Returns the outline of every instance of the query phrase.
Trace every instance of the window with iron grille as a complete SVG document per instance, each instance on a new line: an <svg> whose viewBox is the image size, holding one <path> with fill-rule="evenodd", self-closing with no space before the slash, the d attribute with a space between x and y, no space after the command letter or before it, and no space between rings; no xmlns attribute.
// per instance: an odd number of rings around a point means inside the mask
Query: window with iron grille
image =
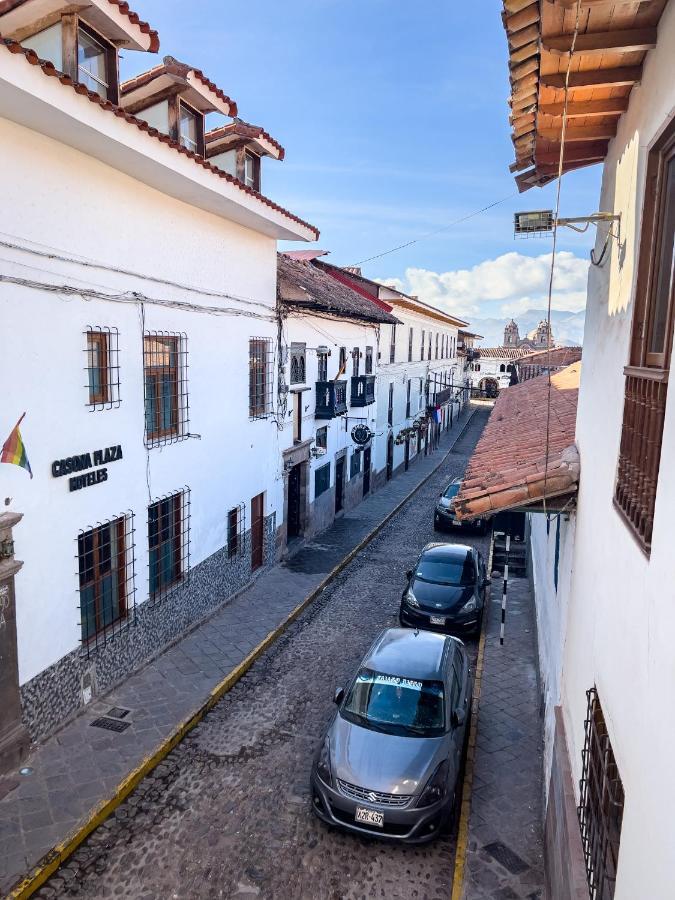
<svg viewBox="0 0 675 900"><path fill-rule="evenodd" d="M304 384L306 380L306 345L303 343L292 343L290 353L290 384Z"/></svg>
<svg viewBox="0 0 675 900"><path fill-rule="evenodd" d="M89 326L85 333L86 339L86 348L88 404L92 410L116 407L120 405L119 350L118 330L114 328Z"/></svg>
<svg viewBox="0 0 675 900"><path fill-rule="evenodd" d="M408 361L411 362L413 355L413 341L414 331L413 326L409 327L408 346Z"/></svg>
<svg viewBox="0 0 675 900"><path fill-rule="evenodd" d="M406 417L410 417L411 413L411 380L409 379L407 383L406 408Z"/></svg>
<svg viewBox="0 0 675 900"><path fill-rule="evenodd" d="M353 368L352 374L355 378L359 375L360 363L360 351L358 347L354 347L352 353L352 360Z"/></svg>
<svg viewBox="0 0 675 900"><path fill-rule="evenodd" d="M424 329L421 332L421 342L420 359L423 360L425 359L425 337L426 333Z"/></svg>
<svg viewBox="0 0 675 900"><path fill-rule="evenodd" d="M145 441L147 446L155 446L185 439L189 436L188 371L187 338L185 334L158 332L145 332L143 340L145 412Z"/></svg>
<svg viewBox="0 0 675 900"><path fill-rule="evenodd" d="M328 463L323 466L315 470L315 498L319 496L330 488L330 463Z"/></svg>
<svg viewBox="0 0 675 900"><path fill-rule="evenodd" d="M327 449L328 437L327 439L328 430L327 426L325 426L317 429L315 439L315 443L316 447L320 448Z"/></svg>
<svg viewBox="0 0 675 900"><path fill-rule="evenodd" d="M439 359L439 333L437 332L435 336L435 359Z"/></svg>
<svg viewBox="0 0 675 900"><path fill-rule="evenodd" d="M328 380L328 353L324 351L317 352L318 373L317 380L325 382Z"/></svg>
<svg viewBox="0 0 675 900"><path fill-rule="evenodd" d="M366 346L365 355L365 374L372 374L373 370L373 346Z"/></svg>
<svg viewBox="0 0 675 900"><path fill-rule="evenodd" d="M273 364L272 351L272 339L256 337L249 340L249 419L256 419L267 418L272 411L273 383L272 368Z"/></svg>
<svg viewBox="0 0 675 900"><path fill-rule="evenodd" d="M651 546L672 345L673 321L675 313L675 269L673 262L675 235L675 119L649 154L633 318L629 365L625 369L625 393L622 429L614 497L615 504L644 551L649 554Z"/></svg>
<svg viewBox="0 0 675 900"><path fill-rule="evenodd" d="M361 469L361 453L356 450L352 452L350 460L350 479L356 477L360 473Z"/></svg>
<svg viewBox="0 0 675 900"><path fill-rule="evenodd" d="M236 556L242 556L245 551L245 516L246 506L243 502L228 510L227 519L227 552L228 558L232 558Z"/></svg>
<svg viewBox="0 0 675 900"><path fill-rule="evenodd" d="M81 640L84 651L88 654L95 648L108 642L123 628L134 621L135 605L134 534L134 515L130 512L80 532L78 539L78 567L81 631Z"/></svg>
<svg viewBox="0 0 675 900"><path fill-rule="evenodd" d="M432 358L432 333L430 330L428 338L428 359L431 360Z"/></svg>
<svg viewBox="0 0 675 900"><path fill-rule="evenodd" d="M394 364L396 353L396 326L395 324L391 326L390 347L389 362Z"/></svg>
<svg viewBox="0 0 675 900"><path fill-rule="evenodd" d="M394 393L394 384L392 381L389 385L388 402L388 424L391 426L393 423L393 415Z"/></svg>
<svg viewBox="0 0 675 900"><path fill-rule="evenodd" d="M591 900L610 900L614 897L624 805L624 790L614 756L596 687L586 692L588 700L584 747L582 753L582 776L580 782L580 800L578 811L590 896Z"/></svg>
<svg viewBox="0 0 675 900"><path fill-rule="evenodd" d="M190 522L190 491L188 487L160 498L148 507L149 588L151 601L160 602L176 584L186 582L189 572Z"/></svg>

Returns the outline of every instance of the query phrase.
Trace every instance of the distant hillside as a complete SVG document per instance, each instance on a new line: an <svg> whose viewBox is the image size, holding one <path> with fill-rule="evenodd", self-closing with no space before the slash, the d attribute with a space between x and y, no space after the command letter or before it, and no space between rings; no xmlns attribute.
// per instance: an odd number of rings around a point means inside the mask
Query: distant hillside
<svg viewBox="0 0 675 900"><path fill-rule="evenodd" d="M554 339L558 343L565 345L581 345L583 341L585 311L576 312L554 310L551 314L551 321ZM485 337L479 344L486 347L502 346L504 329L509 319L487 318L483 319L473 318L469 327ZM546 317L546 310L534 309L526 312L516 318L521 338L537 327L539 322Z"/></svg>

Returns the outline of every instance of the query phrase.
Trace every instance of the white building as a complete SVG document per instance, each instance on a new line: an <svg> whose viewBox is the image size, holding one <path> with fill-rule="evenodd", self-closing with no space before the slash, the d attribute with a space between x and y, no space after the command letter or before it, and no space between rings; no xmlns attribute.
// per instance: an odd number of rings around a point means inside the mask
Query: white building
<svg viewBox="0 0 675 900"><path fill-rule="evenodd" d="M418 454L427 452L432 440L436 439L440 429L449 427L451 416L455 416L467 398L463 359L458 352L458 330L467 323L400 291L366 278L355 268L341 269L322 260L317 263L334 277L392 313L399 323L383 326L377 373L377 440L374 459L374 485L379 486L399 471L406 469ZM439 408L440 423L433 422L432 409Z"/></svg>
<svg viewBox="0 0 675 900"><path fill-rule="evenodd" d="M485 348L479 347L478 355L469 365L469 375L472 387L479 390L489 397L496 397L499 391L511 384L516 371L517 361L531 352L528 348L503 347Z"/></svg>
<svg viewBox="0 0 675 900"><path fill-rule="evenodd" d="M380 330L396 324L397 320L390 312L332 277L314 260L298 258L294 252L279 255L278 287L281 321L279 412L278 416L284 496L284 523L279 535L281 547L321 531L346 510L358 504L371 491L371 472L379 444L384 442L377 428L377 377ZM355 428L366 427L370 436L364 443L356 443L351 435Z"/></svg>
<svg viewBox="0 0 675 900"><path fill-rule="evenodd" d="M56 0L0 3L0 180L3 198L0 373L6 389L0 419L2 441L25 410L21 429L34 477L16 466L0 465L0 482L6 511L24 514L14 531L15 553L24 563L15 585L18 670L24 719L35 738L49 733L94 693L108 689L274 560L275 533L283 518L283 485L279 477L275 380L277 239L315 240L316 230L227 173L203 160L204 116L211 109L236 114L236 105L199 71L170 61L120 91L135 113L118 108L117 48L157 51L158 35L120 4L102 0L71 3L64 14ZM167 120L150 128L142 115L168 89L171 107Z"/></svg>
<svg viewBox="0 0 675 900"><path fill-rule="evenodd" d="M601 5L587 15L584 2L568 103L573 140L565 169L604 159L602 190L579 215L601 211L621 218L600 225L589 277L583 364L575 426L581 473L577 495L571 466L548 474L547 485L567 483L573 502L558 510L551 497L548 516L531 515L531 547L545 721L546 808L545 847L548 895L559 900L582 897L663 900L672 899L675 784L671 760L675 734L675 709L672 698L675 657L672 639L675 617L671 566L675 485L675 397L668 387L675 317L673 254L675 231L675 1L643 5L633 3ZM567 54L541 56L540 81L539 36L558 49L571 46L575 17L560 16L556 4L534 4L516 12L505 2L505 23L516 66L529 63L517 34L526 27L531 44L527 91L513 78L514 132L520 188L545 183L556 175L546 148L560 136L562 121L553 104L562 102ZM517 385L504 396L530 390L547 375ZM546 418L545 392L533 415ZM508 502L522 505L522 484ZM551 377L553 384L565 376L564 369ZM538 129L547 128L545 142L538 139ZM529 91L527 111L520 105Z"/></svg>

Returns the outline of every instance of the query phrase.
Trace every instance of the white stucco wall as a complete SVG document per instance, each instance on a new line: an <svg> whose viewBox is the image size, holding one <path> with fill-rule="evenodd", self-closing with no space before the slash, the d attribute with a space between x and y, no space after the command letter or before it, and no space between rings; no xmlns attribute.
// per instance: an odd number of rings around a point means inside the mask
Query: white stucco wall
<svg viewBox="0 0 675 900"><path fill-rule="evenodd" d="M675 629L675 590L672 577L673 510L675 499L675 391L668 392L651 557L646 559L612 504L623 411L624 368L628 359L641 215L645 186L645 167L649 148L675 113L673 62L675 58L675 3L669 3L658 29L658 47L647 55L641 83L633 89L628 110L621 119L605 165L599 209L621 213L621 243L611 242L608 262L590 272L584 351L577 429L582 468L569 614L563 656L563 706L574 780L579 782L587 690L596 684L626 795L615 900L665 900L672 897L672 852L675 845L675 827L672 814L675 797L672 752L675 741L675 707L672 700L675 668L672 633ZM597 246L599 252L606 232L600 227ZM588 213L597 205L589 198Z"/></svg>
<svg viewBox="0 0 675 900"><path fill-rule="evenodd" d="M99 300L0 283L1 340L0 375L5 391L0 413L0 433L3 441L24 409L23 436L35 478L15 466L0 466L0 499L5 509L23 512L24 520L15 530L17 557L25 562L17 581L17 619L20 679L23 683L77 646L80 639L76 547L77 532L127 510L135 511L136 605L147 600L147 505L159 496L187 485L191 488L191 562L193 566L225 544L227 510L244 501L250 523L250 497L266 490L265 514L281 509L278 475L280 452L277 428L271 420L248 422L248 341L253 335L275 338L276 240L158 192L72 147L0 118L0 184L5 212L0 241L143 273L143 278L49 259L3 246L1 272L12 277L123 295L131 303ZM214 311L186 310L145 302L145 329L187 333L191 439L146 452L143 441L142 319L140 306L131 295L135 291L162 302L181 301ZM119 408L92 412L87 405L84 332L88 325L118 327L122 402ZM52 478L51 460L121 443L125 458L108 466L109 481L69 494L66 478ZM192 290L171 285L168 280L191 286Z"/></svg>

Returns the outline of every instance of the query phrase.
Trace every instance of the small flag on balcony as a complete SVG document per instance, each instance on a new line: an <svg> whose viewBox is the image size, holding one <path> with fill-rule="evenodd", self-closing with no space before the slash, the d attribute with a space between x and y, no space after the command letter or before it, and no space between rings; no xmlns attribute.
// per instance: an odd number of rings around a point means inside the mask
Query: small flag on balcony
<svg viewBox="0 0 675 900"><path fill-rule="evenodd" d="M5 463L17 465L26 469L32 479L33 476L19 428L19 427L25 416L25 411L3 445L0 455L0 463Z"/></svg>
<svg viewBox="0 0 675 900"><path fill-rule="evenodd" d="M435 407L433 411L433 417L436 424L440 424L442 420L441 412L440 407Z"/></svg>

